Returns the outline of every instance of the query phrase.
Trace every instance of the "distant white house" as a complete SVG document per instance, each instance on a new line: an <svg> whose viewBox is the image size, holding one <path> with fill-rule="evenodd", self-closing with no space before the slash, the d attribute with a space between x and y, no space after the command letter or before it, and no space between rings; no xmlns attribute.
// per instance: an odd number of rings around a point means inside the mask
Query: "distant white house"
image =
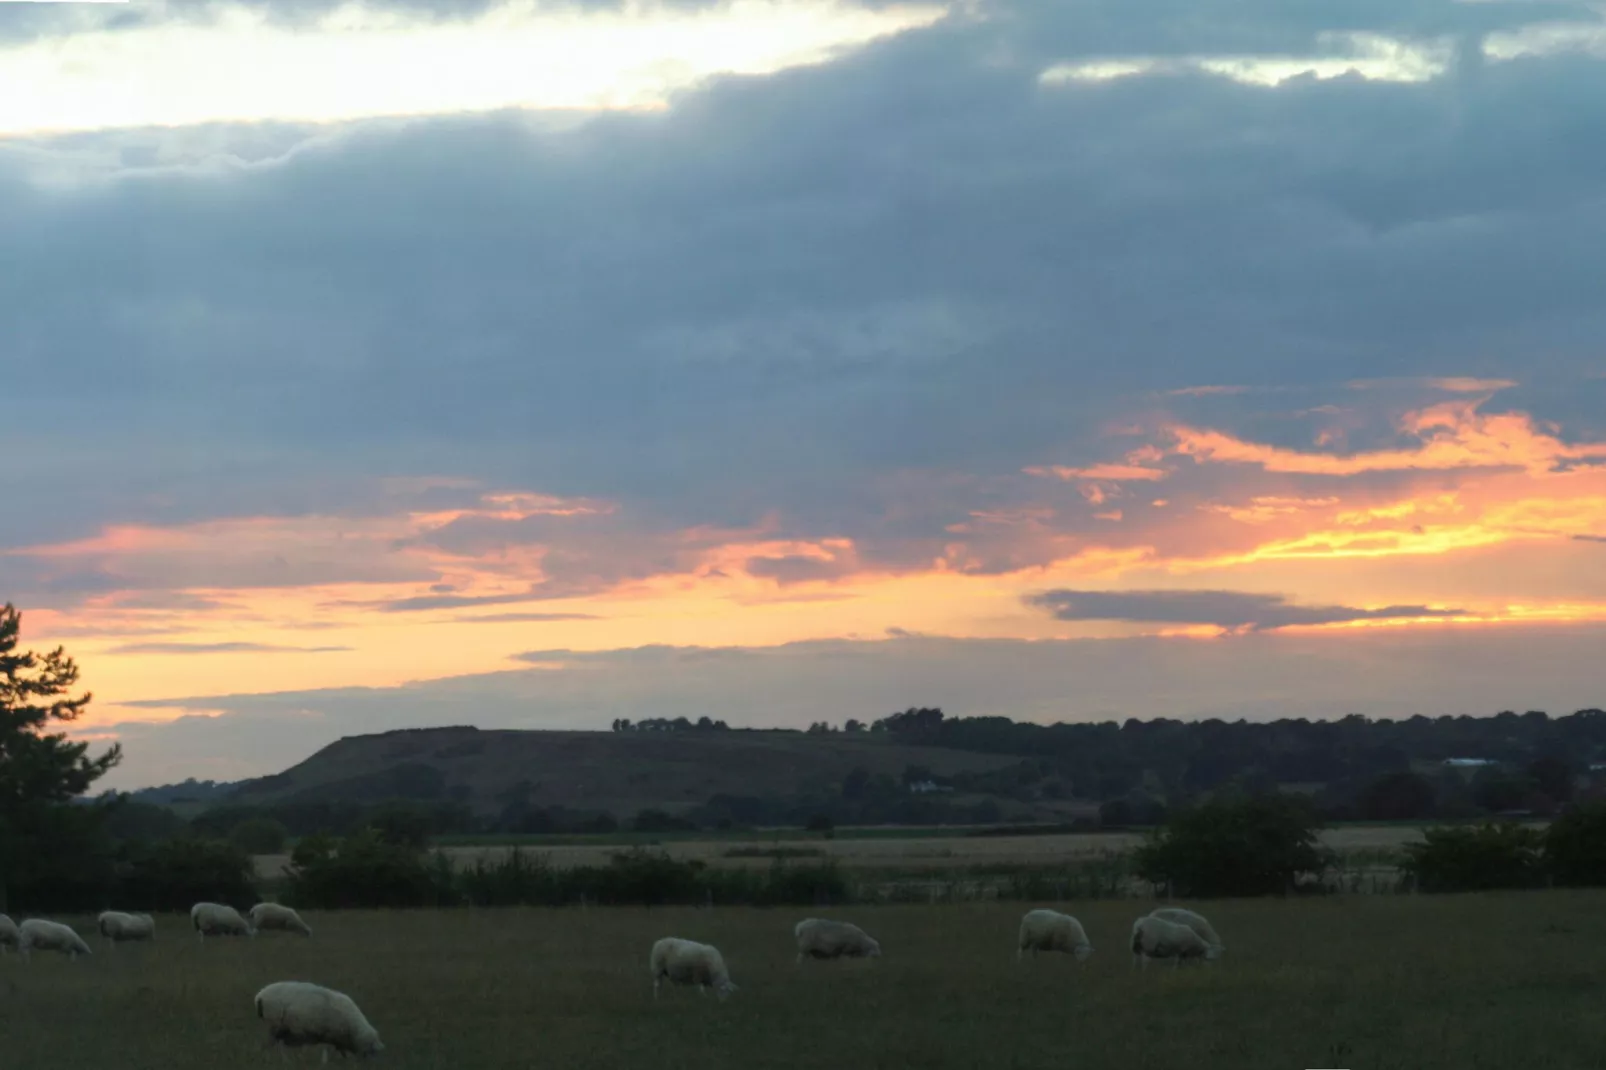
<svg viewBox="0 0 1606 1070"><path fill-rule="evenodd" d="M1445 758L1442 763L1445 767L1458 768L1466 768L1490 766L1498 764L1495 760L1473 758Z"/></svg>
<svg viewBox="0 0 1606 1070"><path fill-rule="evenodd" d="M921 794L937 792L950 792L954 789L950 786L940 785L931 780L911 781L908 790L912 793Z"/></svg>

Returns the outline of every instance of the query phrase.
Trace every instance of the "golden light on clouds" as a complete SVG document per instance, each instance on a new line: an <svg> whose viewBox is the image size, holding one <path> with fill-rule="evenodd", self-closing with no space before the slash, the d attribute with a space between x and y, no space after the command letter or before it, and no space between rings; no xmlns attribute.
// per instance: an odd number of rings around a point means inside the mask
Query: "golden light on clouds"
<svg viewBox="0 0 1606 1070"><path fill-rule="evenodd" d="M872 10L828 0L740 0L698 9L634 2L609 11L513 0L470 20L441 21L349 3L304 27L273 23L260 11L234 5L207 9L208 16L113 30L87 30L0 47L0 136L228 122L334 122L384 116L424 116L505 109L652 109L664 107L674 92L715 74L761 74L820 61L878 38L935 22L946 13L938 4L907 4Z"/></svg>
<svg viewBox="0 0 1606 1070"><path fill-rule="evenodd" d="M1223 637L1256 626L1191 620L1057 619L1024 599L1043 590L1253 592L1297 608L1329 606L1361 619L1270 625L1335 635L1375 628L1536 625L1606 620L1606 584L1579 579L1606 545L1592 540L1606 528L1606 445L1572 442L1520 412L1483 413L1479 397L1411 409L1395 422L1415 446L1344 454L1267 445L1223 431L1172 423L1115 462L1029 468L1014 483L1015 500L969 510L923 543L829 534L800 538L773 514L745 527L658 527L615 503L434 477L386 482L399 505L371 516L240 517L169 526L119 525L83 539L6 551L59 587L88 576L105 588L67 611L30 611L29 634L73 644L101 701L100 721L128 718L115 704L185 695L397 685L442 677L529 667L512 656L530 650L600 651L655 644L763 647L820 638L879 638L894 630L967 638ZM464 504L426 509L405 507L406 498L438 487L458 493ZM135 716L156 719L177 711L140 710Z"/></svg>

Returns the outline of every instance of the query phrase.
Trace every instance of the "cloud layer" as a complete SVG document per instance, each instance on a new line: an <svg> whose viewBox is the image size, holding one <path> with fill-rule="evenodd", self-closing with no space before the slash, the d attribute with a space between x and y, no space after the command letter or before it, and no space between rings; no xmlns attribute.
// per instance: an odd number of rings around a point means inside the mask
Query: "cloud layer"
<svg viewBox="0 0 1606 1070"><path fill-rule="evenodd" d="M1373 620L1446 618L1463 615L1464 610L1402 605L1366 609L1343 606L1295 606L1280 595L1208 590L1082 591L1058 589L1027 596L1026 603L1050 610L1055 618L1062 621L1115 620L1154 623L1214 624L1226 629L1260 631L1303 625L1319 625Z"/></svg>
<svg viewBox="0 0 1606 1070"><path fill-rule="evenodd" d="M0 594L24 608L29 637L70 642L100 700L92 727L176 715L187 696L402 686L506 671L521 651L874 642L894 628L962 643L1110 643L1185 666L1200 641L1250 679L1254 633L1296 631L1354 674L1367 632L1477 636L1487 654L1527 633L1606 621L1606 380L1600 373L1606 238L1606 24L1593 4L1359 1L1333 11L1259 0L1134 3L995 0L955 6L370 4L358 12L311 0L299 4L0 5L0 83L40 75L56 89L0 104L0 337L8 418L0 429L0 516ZM197 62L224 38L243 69L296 50L364 62L417 41L468 57L491 31L547 18L604 45L651 41L662 52L597 78L585 103L472 80L404 78L370 63L375 98L315 117L277 93L245 109ZM1508 660L1515 682L1572 696L1592 680L1590 666ZM46 111L108 100L95 79L122 71L145 88L66 134ZM173 111L173 100L209 100L230 112Z"/></svg>

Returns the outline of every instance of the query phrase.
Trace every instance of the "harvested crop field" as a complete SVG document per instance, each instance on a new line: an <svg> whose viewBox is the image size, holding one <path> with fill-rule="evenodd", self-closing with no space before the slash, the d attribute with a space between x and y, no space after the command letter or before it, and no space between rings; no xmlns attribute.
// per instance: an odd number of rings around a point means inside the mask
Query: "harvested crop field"
<svg viewBox="0 0 1606 1070"><path fill-rule="evenodd" d="M1143 841L1137 831L1023 836L979 836L841 837L829 840L767 839L760 837L668 841L654 847L678 859L697 859L716 865L769 866L777 856L800 861L835 860L845 866L879 870L993 864L1046 865L1129 851ZM1422 838L1419 825L1358 826L1335 827L1321 832L1322 843L1342 853L1389 851ZM521 845L524 852L542 855L556 868L606 864L609 856L625 848L626 844L535 843ZM459 866L480 858L494 859L505 855L511 847L490 845L442 848ZM270 878L280 875L288 863L289 855L266 855L256 858L258 876Z"/></svg>

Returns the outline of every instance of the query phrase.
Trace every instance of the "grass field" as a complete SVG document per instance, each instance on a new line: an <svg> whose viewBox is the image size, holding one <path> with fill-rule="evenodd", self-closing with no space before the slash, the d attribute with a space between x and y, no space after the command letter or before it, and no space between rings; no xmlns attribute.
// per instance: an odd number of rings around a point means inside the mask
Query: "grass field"
<svg viewBox="0 0 1606 1070"><path fill-rule="evenodd" d="M252 994L267 981L304 978L342 989L357 999L388 1045L382 1064L400 1068L662 1070L900 1068L1283 1070L1325 1067L1416 1070L1533 1067L1555 1070L1606 1066L1606 1016L1600 1013L1606 967L1597 950L1606 940L1606 893L1538 892L1447 897L1381 896L1218 902L1204 907L1228 944L1227 956L1214 965L1134 971L1123 947L1133 918L1152 904L1134 901L1072 904L1098 950L1086 964L1055 955L1017 965L1012 946L1021 905L861 908L847 913L881 939L887 955L880 962L794 965L789 927L806 912L791 910L534 910L309 914L315 937L196 942L178 917L160 917L158 943L107 951L95 937L92 960L0 958L0 1064L11 1070L201 1070L281 1063L252 1012ZM723 948L739 991L726 1004L676 989L654 1003L644 961L653 938L672 934L708 940Z"/></svg>

